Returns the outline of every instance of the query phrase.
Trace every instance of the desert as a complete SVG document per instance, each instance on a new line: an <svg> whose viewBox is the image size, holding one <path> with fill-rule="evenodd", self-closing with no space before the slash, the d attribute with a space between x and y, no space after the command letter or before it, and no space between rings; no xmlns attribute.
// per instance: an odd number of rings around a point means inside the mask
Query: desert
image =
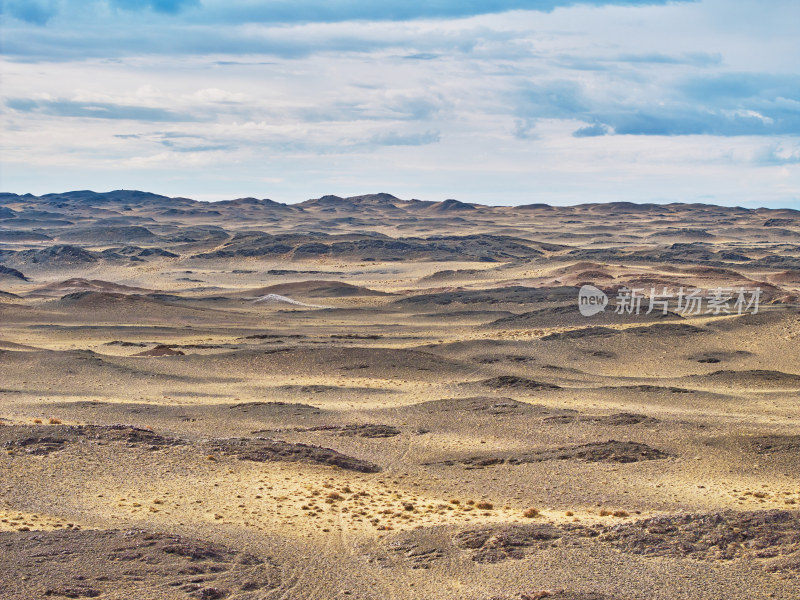
<svg viewBox="0 0 800 600"><path fill-rule="evenodd" d="M800 598L800 212L788 209L746 209L697 204L607 204L503 206L401 199L385 192L351 197L324 196L292 205L251 198L210 203L129 190L0 196L0 598L11 600L39 598L180 599L570 599L574 600ZM728 303L716 310L680 311L673 302L681 289L700 291L705 299L729 289ZM628 290L641 290L645 309L652 295L672 294L670 310L625 310ZM592 286L609 297L606 309L589 317L580 313L581 287ZM759 289L759 305L735 308L736 291Z"/></svg>

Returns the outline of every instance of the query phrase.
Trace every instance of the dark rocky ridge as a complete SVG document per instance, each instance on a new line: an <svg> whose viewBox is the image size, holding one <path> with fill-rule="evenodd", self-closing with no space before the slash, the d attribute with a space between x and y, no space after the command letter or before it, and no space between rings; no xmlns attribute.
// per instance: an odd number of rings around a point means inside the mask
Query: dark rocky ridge
<svg viewBox="0 0 800 600"><path fill-rule="evenodd" d="M100 426L96 425L77 425L71 426L59 425L15 426L0 427L0 446L12 454L18 453L43 456L64 450L68 446L86 442L101 445L118 442L129 448L139 448L154 451L174 446L182 446L191 443L186 439L156 434L150 430L127 425ZM227 438L195 441L192 445L201 453L213 453L256 462L280 461L285 462L300 462L339 467L343 469L367 473L380 472L380 466L348 456L328 448L304 444L297 444L266 438L252 438Z"/></svg>
<svg viewBox="0 0 800 600"><path fill-rule="evenodd" d="M741 557L751 557L763 562L764 568L768 571L800 574L800 511L770 510L747 512L723 512L655 517L608 528L599 539L627 553L655 556L687 557L707 561L730 560Z"/></svg>
<svg viewBox="0 0 800 600"><path fill-rule="evenodd" d="M170 598L192 600L260 597L278 588L282 580L280 570L273 561L217 544L176 535L138 530L61 530L63 531L0 532L0 546L3 554L5 575L0 583L0 592L4 600L31 600L35 598L159 598L167 589Z"/></svg>
<svg viewBox="0 0 800 600"><path fill-rule="evenodd" d="M587 462L601 462L625 464L643 461L664 459L670 457L667 453L639 442L609 440L605 442L594 442L585 444L552 448L509 454L485 454L469 457L451 459L424 464L450 466L461 465L469 469L483 468L499 465L519 465L558 460L579 460Z"/></svg>
<svg viewBox="0 0 800 600"><path fill-rule="evenodd" d="M26 281L27 277L21 272L15 269L1 265L0 266L0 278L11 278Z"/></svg>

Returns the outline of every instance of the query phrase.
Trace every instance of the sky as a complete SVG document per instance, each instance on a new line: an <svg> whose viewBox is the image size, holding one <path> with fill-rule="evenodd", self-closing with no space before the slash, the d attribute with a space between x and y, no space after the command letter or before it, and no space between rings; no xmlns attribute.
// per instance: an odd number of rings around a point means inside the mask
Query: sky
<svg viewBox="0 0 800 600"><path fill-rule="evenodd" d="M800 208L800 4L797 0L428 0L0 0L0 191L37 194L80 189L135 189L205 200L257 197L292 203L329 194L346 196L385 191L400 197L510 205L544 202L557 205L612 201L651 202L698 202L749 207Z"/></svg>

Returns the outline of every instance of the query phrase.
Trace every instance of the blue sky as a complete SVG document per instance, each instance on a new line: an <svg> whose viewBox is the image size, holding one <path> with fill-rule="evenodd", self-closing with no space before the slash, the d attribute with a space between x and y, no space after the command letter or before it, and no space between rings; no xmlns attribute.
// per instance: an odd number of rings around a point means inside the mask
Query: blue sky
<svg viewBox="0 0 800 600"><path fill-rule="evenodd" d="M490 204L571 204L596 201L705 202L746 206L800 207L800 9L797 0L701 0L678 2L655 0L436 0L428 2L353 0L2 0L0 187L4 191L43 193L71 189L138 189L210 200L254 195L291 203L326 194L350 195L380 191L424 199L454 198Z"/></svg>

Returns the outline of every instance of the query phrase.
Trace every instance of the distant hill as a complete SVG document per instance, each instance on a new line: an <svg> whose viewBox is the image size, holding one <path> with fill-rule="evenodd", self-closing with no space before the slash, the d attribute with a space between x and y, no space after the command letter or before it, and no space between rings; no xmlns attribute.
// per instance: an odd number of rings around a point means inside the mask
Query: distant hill
<svg viewBox="0 0 800 600"><path fill-rule="evenodd" d="M448 199L441 201L403 199L386 192L349 196L325 195L290 205L265 198L247 197L208 202L136 190L78 190L41 195L0 193L0 264L27 273L97 266L133 267L164 260L210 263L241 260L401 262L405 260L535 264L537 260L557 259L568 265L577 262L655 264L663 263L791 271L800 268L800 259L793 250L800 242L800 211L724 207L707 204L639 204L628 202L592 203L574 206L551 206L539 203L522 206L493 206ZM596 268L593 273L562 274L565 285L600 275ZM743 239L758 240L762 247L747 248L736 242Z"/></svg>

